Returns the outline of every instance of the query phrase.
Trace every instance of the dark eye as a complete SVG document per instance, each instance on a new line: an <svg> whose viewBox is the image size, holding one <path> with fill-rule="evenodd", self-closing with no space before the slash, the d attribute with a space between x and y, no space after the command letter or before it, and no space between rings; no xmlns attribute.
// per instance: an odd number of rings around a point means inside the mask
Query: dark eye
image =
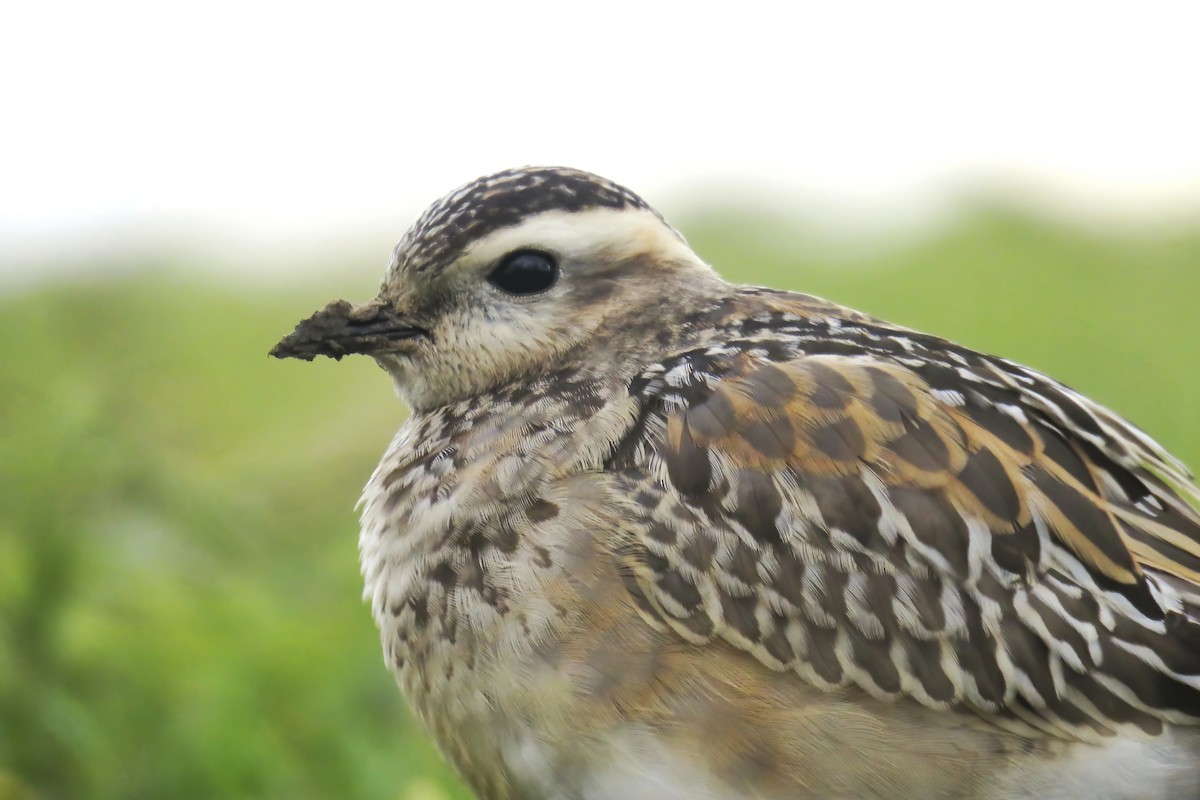
<svg viewBox="0 0 1200 800"><path fill-rule="evenodd" d="M507 254L487 279L490 283L505 292L516 295L528 295L542 292L553 286L557 279L559 270L555 260L548 254L533 250L520 250Z"/></svg>

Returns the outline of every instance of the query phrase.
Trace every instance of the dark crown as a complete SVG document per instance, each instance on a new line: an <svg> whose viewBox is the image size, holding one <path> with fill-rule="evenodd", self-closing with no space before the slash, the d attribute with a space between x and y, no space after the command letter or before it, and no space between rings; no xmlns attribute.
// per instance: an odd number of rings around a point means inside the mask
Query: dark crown
<svg viewBox="0 0 1200 800"><path fill-rule="evenodd" d="M451 262L472 242L496 230L516 225L530 217L548 211L577 212L596 208L653 210L645 201L627 188L592 173L565 167L521 167L481 177L459 188L432 204L409 229L396 249L397 268L411 272L423 272L440 269Z"/></svg>

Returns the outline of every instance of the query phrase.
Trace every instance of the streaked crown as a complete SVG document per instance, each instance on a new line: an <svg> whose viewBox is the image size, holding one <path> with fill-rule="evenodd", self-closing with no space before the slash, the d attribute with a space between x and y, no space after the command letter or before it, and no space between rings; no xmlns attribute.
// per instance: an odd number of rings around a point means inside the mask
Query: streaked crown
<svg viewBox="0 0 1200 800"><path fill-rule="evenodd" d="M393 269L414 272L435 271L453 262L467 246L500 229L516 226L536 215L550 211L574 213L595 209L633 209L651 211L661 218L642 198L627 188L595 174L567 167L527 167L502 171L471 181L432 204L410 228L396 247Z"/></svg>

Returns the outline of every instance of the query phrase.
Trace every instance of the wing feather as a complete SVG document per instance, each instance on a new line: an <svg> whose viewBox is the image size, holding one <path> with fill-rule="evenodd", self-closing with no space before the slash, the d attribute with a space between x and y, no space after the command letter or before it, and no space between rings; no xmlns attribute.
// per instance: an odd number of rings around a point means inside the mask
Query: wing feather
<svg viewBox="0 0 1200 800"><path fill-rule="evenodd" d="M1165 722L1200 722L1200 515L1182 494L1195 491L1182 467L1133 425L1031 370L859 316L813 318L811 307L776 296L754 320L753 336L731 325L729 342L681 355L646 372L634 386L643 416L609 465L635 499L634 521L621 546L623 570L648 617L695 643L722 637L777 670L791 670L824 689L854 685L879 697L907 697L936 708L967 707L1010 725L1086 738L1132 729L1156 734Z"/></svg>

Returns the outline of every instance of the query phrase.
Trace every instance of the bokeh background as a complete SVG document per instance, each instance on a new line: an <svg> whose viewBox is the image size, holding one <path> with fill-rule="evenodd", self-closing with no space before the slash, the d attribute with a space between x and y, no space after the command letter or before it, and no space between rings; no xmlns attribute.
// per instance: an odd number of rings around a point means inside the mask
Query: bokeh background
<svg viewBox="0 0 1200 800"><path fill-rule="evenodd" d="M42 3L5 11L0 35L0 339L0 798L374 798L425 800L468 797L412 722L380 658L377 637L359 592L354 499L405 411L371 362L269 362L265 351L299 319L333 297L370 298L395 240L425 203L478 174L525 163L570 163L627 183L668 215L704 257L732 279L807 291L1039 367L1130 417L1194 467L1200 464L1200 113L1195 98L1199 12L1189 3L841 3L779 9L747 2L709 14L697 6L615 2L586 8L547 4L436 7L432 4Z"/></svg>

